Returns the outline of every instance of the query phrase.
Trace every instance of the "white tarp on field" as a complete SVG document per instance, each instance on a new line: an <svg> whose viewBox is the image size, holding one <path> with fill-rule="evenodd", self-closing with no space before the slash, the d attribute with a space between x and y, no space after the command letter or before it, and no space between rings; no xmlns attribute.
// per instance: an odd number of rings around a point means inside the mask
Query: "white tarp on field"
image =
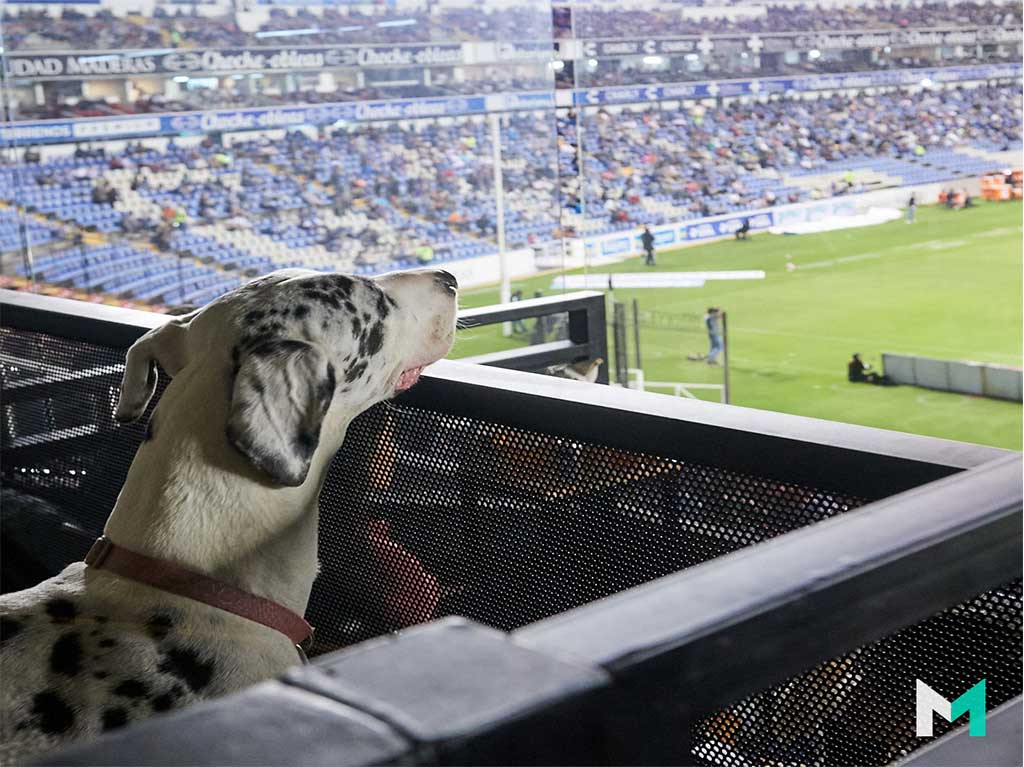
<svg viewBox="0 0 1024 767"><path fill-rule="evenodd" d="M817 233L850 228L869 226L886 223L898 219L903 215L899 209L888 207L870 207L866 212L848 215L835 215L813 220L798 222L793 222L770 228L769 232L773 234L783 234L788 235Z"/></svg>
<svg viewBox="0 0 1024 767"><path fill-rule="evenodd" d="M552 283L552 289L576 290L581 289L595 289L680 288L702 288L707 280L733 280L764 279L766 272L759 270L741 271L668 272L591 273L587 274L561 275L555 278Z"/></svg>

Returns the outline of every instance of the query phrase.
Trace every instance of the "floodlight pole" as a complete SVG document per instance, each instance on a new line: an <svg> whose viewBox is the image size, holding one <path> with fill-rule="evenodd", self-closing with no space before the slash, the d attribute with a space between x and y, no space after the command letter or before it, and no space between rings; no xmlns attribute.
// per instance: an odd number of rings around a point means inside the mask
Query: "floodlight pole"
<svg viewBox="0 0 1024 767"><path fill-rule="evenodd" d="M505 304L511 302L511 290L506 247L502 163L500 113L492 112L488 115L491 125L492 160L494 179L494 191L496 210L496 235L498 251L500 288L500 303ZM504 322L502 326L503 336L508 337L512 335L512 322Z"/></svg>

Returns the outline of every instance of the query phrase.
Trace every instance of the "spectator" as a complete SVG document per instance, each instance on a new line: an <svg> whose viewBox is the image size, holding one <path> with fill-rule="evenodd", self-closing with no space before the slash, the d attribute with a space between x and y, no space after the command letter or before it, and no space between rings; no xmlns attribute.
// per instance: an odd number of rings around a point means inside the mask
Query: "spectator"
<svg viewBox="0 0 1024 767"><path fill-rule="evenodd" d="M517 318L512 321L512 333L527 333L527 327L521 318ZM523 295L522 290L516 289L518 290L513 291L510 297L510 302L518 302L522 300Z"/></svg>
<svg viewBox="0 0 1024 767"><path fill-rule="evenodd" d="M848 363L848 380L851 382L861 382L879 385L887 385L892 383L888 377L873 372L870 365L862 361L859 353L854 353L851 359Z"/></svg>
<svg viewBox="0 0 1024 767"><path fill-rule="evenodd" d="M916 195L912 193L908 202L906 214L906 223L911 224L915 222L916 208Z"/></svg>
<svg viewBox="0 0 1024 767"><path fill-rule="evenodd" d="M722 313L720 309L716 307L709 307L704 317L704 321L708 335L709 341L709 351L705 359L709 365L718 365L717 358L724 348L722 330Z"/></svg>
<svg viewBox="0 0 1024 767"><path fill-rule="evenodd" d="M434 249L429 245L425 243L418 246L415 250L415 255L418 263L425 266L431 263L434 259Z"/></svg>
<svg viewBox="0 0 1024 767"><path fill-rule="evenodd" d="M750 219L747 217L743 217L741 225L735 232L735 239L745 241L749 240L749 233L751 229Z"/></svg>
<svg viewBox="0 0 1024 767"><path fill-rule="evenodd" d="M655 239L649 227L645 225L640 239L645 255L644 265L648 266L656 266L654 249Z"/></svg>

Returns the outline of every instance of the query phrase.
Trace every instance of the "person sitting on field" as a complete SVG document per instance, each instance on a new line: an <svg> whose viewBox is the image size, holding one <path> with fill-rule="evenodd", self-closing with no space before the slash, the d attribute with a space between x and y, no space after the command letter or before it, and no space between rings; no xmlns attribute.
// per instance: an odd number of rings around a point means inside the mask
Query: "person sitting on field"
<svg viewBox="0 0 1024 767"><path fill-rule="evenodd" d="M854 353L851 360L848 363L848 380L851 382L862 382L879 385L889 385L892 381L884 375L880 375L872 371L870 365L861 361L859 353Z"/></svg>

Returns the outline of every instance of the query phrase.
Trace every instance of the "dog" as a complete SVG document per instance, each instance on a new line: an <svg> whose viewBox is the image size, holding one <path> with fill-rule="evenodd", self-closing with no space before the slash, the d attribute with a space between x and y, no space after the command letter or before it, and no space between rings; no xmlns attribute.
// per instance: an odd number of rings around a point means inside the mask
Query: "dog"
<svg viewBox="0 0 1024 767"><path fill-rule="evenodd" d="M141 337L128 351L115 417L122 423L141 418L155 392L159 366L171 379L153 414L101 539L87 558L37 586L0 597L0 764L18 763L50 749L207 698L224 695L279 674L304 660L296 644L305 632L298 631L317 570L318 497L325 475L353 417L415 383L423 367L445 356L452 346L456 322L457 281L442 270L418 270L365 278L290 268L256 279L195 312L171 320Z"/></svg>

